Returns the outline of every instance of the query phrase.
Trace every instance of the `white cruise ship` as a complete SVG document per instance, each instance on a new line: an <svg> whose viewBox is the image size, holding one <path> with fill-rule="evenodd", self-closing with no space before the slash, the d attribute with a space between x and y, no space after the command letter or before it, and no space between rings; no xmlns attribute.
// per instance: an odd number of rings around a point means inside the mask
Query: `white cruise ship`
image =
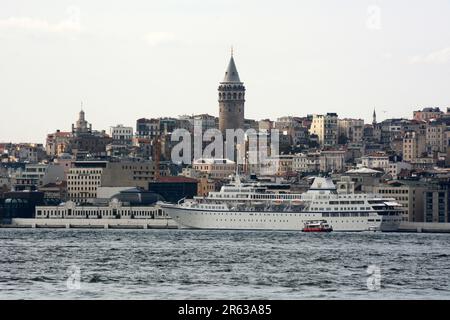
<svg viewBox="0 0 450 320"><path fill-rule="evenodd" d="M302 194L270 192L266 187L256 183L250 184L242 183L237 175L232 184L223 186L219 192L211 192L205 197L194 197L194 199L180 200L178 204L158 203L170 217L174 219L182 228L205 229L280 230L297 230L301 231L308 222L322 220L331 226L333 231L364 231L368 230L391 231L397 230L401 220L402 206L391 198L384 198L378 195L353 193L347 194L339 194L331 179L327 178L317 177L308 191Z"/></svg>

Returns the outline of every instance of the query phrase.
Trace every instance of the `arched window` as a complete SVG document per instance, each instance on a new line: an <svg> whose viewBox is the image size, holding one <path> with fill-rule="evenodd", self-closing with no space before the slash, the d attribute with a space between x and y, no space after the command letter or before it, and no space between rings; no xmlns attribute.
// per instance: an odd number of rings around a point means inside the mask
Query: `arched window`
<svg viewBox="0 0 450 320"><path fill-rule="evenodd" d="M228 99L231 99L231 93L228 93L227 96Z"/></svg>
<svg viewBox="0 0 450 320"><path fill-rule="evenodd" d="M235 93L233 93L233 99L236 99L237 98L237 94Z"/></svg>

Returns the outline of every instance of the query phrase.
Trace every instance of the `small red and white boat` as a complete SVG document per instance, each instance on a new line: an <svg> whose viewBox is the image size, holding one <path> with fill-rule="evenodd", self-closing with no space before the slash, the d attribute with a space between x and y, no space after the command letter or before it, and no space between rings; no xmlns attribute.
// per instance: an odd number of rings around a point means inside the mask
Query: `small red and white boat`
<svg viewBox="0 0 450 320"><path fill-rule="evenodd" d="M333 230L331 226L329 226L326 220L315 220L313 221L309 221L305 222L304 227L302 230L304 232L330 232Z"/></svg>

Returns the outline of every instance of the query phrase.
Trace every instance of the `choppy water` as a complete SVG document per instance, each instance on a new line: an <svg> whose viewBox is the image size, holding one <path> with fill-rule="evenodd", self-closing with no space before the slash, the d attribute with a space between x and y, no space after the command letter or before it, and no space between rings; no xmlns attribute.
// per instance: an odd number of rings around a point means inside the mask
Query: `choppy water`
<svg viewBox="0 0 450 320"><path fill-rule="evenodd" d="M296 232L283 232L155 230L42 230L0 229L0 299L69 299L74 298L135 299L300 299L332 298L377 299L450 299L450 234L350 233L308 234ZM366 280L371 276L375 281L369 291ZM80 273L79 289L76 282L78 269ZM368 266L375 271L372 275L367 273Z"/></svg>

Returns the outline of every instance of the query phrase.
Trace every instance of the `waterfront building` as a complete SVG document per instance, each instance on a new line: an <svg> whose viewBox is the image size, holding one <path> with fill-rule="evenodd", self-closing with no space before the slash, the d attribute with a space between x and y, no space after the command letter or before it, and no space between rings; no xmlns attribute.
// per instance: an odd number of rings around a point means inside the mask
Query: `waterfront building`
<svg viewBox="0 0 450 320"><path fill-rule="evenodd" d="M414 181L402 180L400 181L391 181L387 183L378 185L374 187L374 192L382 195L386 197L391 197L396 199L402 205L404 212L402 217L402 221L417 222L424 222L424 199L423 197L424 193L427 189L427 185L425 183Z"/></svg>
<svg viewBox="0 0 450 320"><path fill-rule="evenodd" d="M450 222L450 205L449 201L450 197L450 190L448 184L436 184L432 185L429 189L424 192L424 201L423 205L424 217L424 222L445 223Z"/></svg>
<svg viewBox="0 0 450 320"><path fill-rule="evenodd" d="M101 184L101 179L103 171L107 167L107 162L102 161L96 162L91 161L85 166L80 166L80 163L75 162L74 167L69 170L69 174L67 176L67 191L69 199L77 203L92 203L97 196L97 189Z"/></svg>
<svg viewBox="0 0 450 320"><path fill-rule="evenodd" d="M25 191L10 191L12 192L7 192L3 195L3 199L0 199L0 223L10 223L11 219L16 218L33 218L35 214L35 210L36 206L46 204L43 192L31 191L23 192ZM58 203L54 203L55 205Z"/></svg>
<svg viewBox="0 0 450 320"><path fill-rule="evenodd" d="M66 219L150 219L167 218L167 216L161 208L155 205L137 204L119 201L117 198L112 198L107 204L89 205L80 205L72 201L69 201L56 206L35 206L35 218Z"/></svg>
<svg viewBox="0 0 450 320"><path fill-rule="evenodd" d="M155 164L151 161L139 161L126 160L117 162L97 161L80 161L74 162L74 167L70 169L67 180L68 190L68 195L69 199L78 203L92 203L97 196L97 190L99 186L108 187L137 187L148 188L148 182L154 179L155 175Z"/></svg>

